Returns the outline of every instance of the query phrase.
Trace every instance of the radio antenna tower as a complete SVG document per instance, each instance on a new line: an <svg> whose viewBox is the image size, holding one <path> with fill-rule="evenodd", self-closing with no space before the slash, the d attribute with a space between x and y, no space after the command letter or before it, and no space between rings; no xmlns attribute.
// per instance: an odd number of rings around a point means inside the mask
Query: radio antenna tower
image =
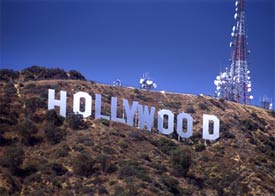
<svg viewBox="0 0 275 196"><path fill-rule="evenodd" d="M265 109L272 110L272 105L273 107L272 101L273 100L265 96L261 98L260 99L261 107Z"/></svg>
<svg viewBox="0 0 275 196"><path fill-rule="evenodd" d="M250 52L247 48L247 37L246 33L245 12L245 0L236 0L235 3L235 10L234 19L236 20L236 24L237 25L233 26L231 35L233 40L230 42L230 46L232 49L231 60L230 58L231 63L230 68L226 68L226 71L217 76L214 82L216 86L216 95L217 97L237 102L243 104L249 104L253 97L251 94L251 84L248 67L247 57Z"/></svg>

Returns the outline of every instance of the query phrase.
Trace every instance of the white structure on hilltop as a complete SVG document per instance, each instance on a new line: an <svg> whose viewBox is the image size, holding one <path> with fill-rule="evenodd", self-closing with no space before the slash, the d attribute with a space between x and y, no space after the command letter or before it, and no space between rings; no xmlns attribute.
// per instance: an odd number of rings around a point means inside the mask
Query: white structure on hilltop
<svg viewBox="0 0 275 196"><path fill-rule="evenodd" d="M149 90L154 89L158 86L157 85L149 76L149 73L144 73L142 77L139 82L140 86L141 89L145 89Z"/></svg>
<svg viewBox="0 0 275 196"><path fill-rule="evenodd" d="M246 33L245 12L244 8L245 0L237 0L235 3L235 12L234 17L237 25L233 26L231 35L233 40L230 42L230 46L232 49L230 70L229 71L226 67L226 71L217 76L214 82L216 89L216 97L225 99L233 101L244 104L249 104L253 97L251 94L252 88L250 77L250 71L248 70L248 66L247 57L250 52L247 48L247 37Z"/></svg>

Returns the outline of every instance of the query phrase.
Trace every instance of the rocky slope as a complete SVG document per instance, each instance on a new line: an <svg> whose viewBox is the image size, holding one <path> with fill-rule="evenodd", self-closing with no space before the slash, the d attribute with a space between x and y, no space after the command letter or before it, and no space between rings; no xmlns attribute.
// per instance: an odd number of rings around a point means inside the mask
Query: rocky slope
<svg viewBox="0 0 275 196"><path fill-rule="evenodd" d="M88 81L68 80L23 80L19 73L16 79L2 80L0 86L0 195L275 195L275 113L252 106L238 104L205 96L152 92L130 88L116 87L98 84ZM94 98L96 94L101 94L103 102L103 114L110 114L110 100L112 96L118 98L118 103L121 108L123 98L132 101L137 101L141 104L156 107L156 112L160 109L169 109L176 114L183 112L190 113L194 120L193 134L191 138L178 141L176 134L166 136L158 133L156 127L150 132L122 124L100 119L94 120L94 108L92 117L83 120L80 116L71 114L66 119L58 115L58 108L54 111L47 111L48 97L48 89L63 90L68 92L67 113L71 113L73 93L80 91L88 92ZM202 140L201 130L203 114L212 114L218 116L221 122L219 139L211 142Z"/></svg>

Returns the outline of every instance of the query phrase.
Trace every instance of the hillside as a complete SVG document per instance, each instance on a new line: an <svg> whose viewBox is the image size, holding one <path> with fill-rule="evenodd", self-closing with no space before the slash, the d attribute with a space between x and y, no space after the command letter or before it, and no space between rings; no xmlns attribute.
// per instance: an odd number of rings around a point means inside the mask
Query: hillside
<svg viewBox="0 0 275 196"><path fill-rule="evenodd" d="M44 80L22 80L22 73L15 78L2 80L0 86L0 195L132 195L275 195L275 112L259 108L204 96L143 91L138 89L117 87L98 84L90 81L65 79L61 80L52 79ZM159 134L155 127L151 132L122 124L102 119L94 120L94 109L91 117L83 119L77 115L70 114L66 119L58 115L58 108L54 111L47 111L48 97L48 89L55 89L57 93L61 90L67 91L67 113L72 113L72 102L73 94L79 91L87 92L94 98L96 94L101 94L103 101L103 114L110 114L110 97L117 97L119 106L122 106L122 98L132 101L137 101L141 104L156 107L156 112L160 109L169 109L175 113L186 112L194 118L193 136L188 139L177 140L176 134L169 136ZM221 123L219 139L211 142L202 140L201 130L203 114L212 114L218 116Z"/></svg>

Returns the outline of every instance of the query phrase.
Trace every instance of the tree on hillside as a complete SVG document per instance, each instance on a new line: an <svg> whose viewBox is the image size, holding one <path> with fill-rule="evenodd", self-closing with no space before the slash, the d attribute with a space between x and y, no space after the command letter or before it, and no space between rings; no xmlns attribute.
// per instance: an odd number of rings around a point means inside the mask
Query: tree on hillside
<svg viewBox="0 0 275 196"><path fill-rule="evenodd" d="M46 118L47 123L52 123L56 126L60 126L62 125L65 118L56 113L56 112L53 108L52 110L48 110L45 115L45 120Z"/></svg>
<svg viewBox="0 0 275 196"><path fill-rule="evenodd" d="M19 72L15 71L11 69L0 69L0 81L9 82L11 82L19 78Z"/></svg>
<svg viewBox="0 0 275 196"><path fill-rule="evenodd" d="M86 80L86 78L79 72L75 70L71 70L67 73L69 74L69 78L73 80Z"/></svg>
<svg viewBox="0 0 275 196"><path fill-rule="evenodd" d="M76 80L86 80L84 76L79 72L75 70L71 70L67 73L65 70L58 68L48 68L40 66L35 65L30 67L29 67L22 70L21 73L24 81L38 80L55 79L61 79L65 80L69 79Z"/></svg>
<svg viewBox="0 0 275 196"><path fill-rule="evenodd" d="M47 69L44 67L35 65L30 67L29 67L22 70L21 73L23 77L24 82L25 81L29 81L34 80L44 79L47 72Z"/></svg>
<svg viewBox="0 0 275 196"><path fill-rule="evenodd" d="M79 114L71 113L67 116L66 120L70 128L74 129L75 130L76 130L87 127L87 126L84 121L83 119L83 115Z"/></svg>
<svg viewBox="0 0 275 196"><path fill-rule="evenodd" d="M57 68L50 68L46 70L48 71L47 72L44 79L61 79L65 80L69 79L69 78L67 74L63 69Z"/></svg>

